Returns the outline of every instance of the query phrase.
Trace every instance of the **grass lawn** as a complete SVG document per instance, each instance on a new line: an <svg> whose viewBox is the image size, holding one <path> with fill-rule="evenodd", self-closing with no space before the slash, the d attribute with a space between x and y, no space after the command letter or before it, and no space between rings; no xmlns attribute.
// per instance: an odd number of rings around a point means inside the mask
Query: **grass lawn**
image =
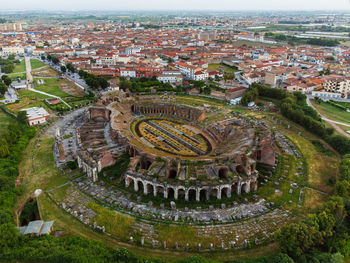
<svg viewBox="0 0 350 263"><path fill-rule="evenodd" d="M32 73L33 77L47 77L56 78L60 76L60 74L54 69L49 66L45 66L32 70Z"/></svg>
<svg viewBox="0 0 350 263"><path fill-rule="evenodd" d="M42 85L38 85L35 80L35 89L63 98L71 96L67 93L63 92L60 88L60 86L61 80L57 78L53 78L51 79L44 79L44 82L46 82Z"/></svg>
<svg viewBox="0 0 350 263"><path fill-rule="evenodd" d="M311 100L313 105L315 106L320 113L329 119L340 122L345 123L350 125L350 113L340 109L334 106L327 103L323 102L320 104L314 102L316 101L312 100Z"/></svg>
<svg viewBox="0 0 350 263"><path fill-rule="evenodd" d="M33 59L30 60L32 70L42 67L46 66L47 65L43 62L39 60Z"/></svg>
<svg viewBox="0 0 350 263"><path fill-rule="evenodd" d="M10 73L12 74L7 74L7 76L11 78L13 81L17 80L17 77L19 77L23 80L27 79L26 78L26 73Z"/></svg>
<svg viewBox="0 0 350 263"><path fill-rule="evenodd" d="M215 70L219 71L220 68L224 69L225 73L233 73L238 71L234 69L233 69L228 66L221 64L209 64L208 66L208 70Z"/></svg>
<svg viewBox="0 0 350 263"><path fill-rule="evenodd" d="M42 94L27 90L22 90L24 91L18 91L20 101L17 103L8 104L6 107L15 113L22 109L32 107L43 107L50 113L51 111L46 105L43 101L44 99L51 98L47 96Z"/></svg>
<svg viewBox="0 0 350 263"><path fill-rule="evenodd" d="M42 80L44 80L44 84L42 85L38 85L36 81L38 79L36 78L34 83L35 89L63 98L74 97L79 97L84 95L82 90L78 93L77 91L78 87L73 86L74 84L64 79L54 78L46 78Z"/></svg>
<svg viewBox="0 0 350 263"><path fill-rule="evenodd" d="M13 71L13 73L24 72L26 71L25 63L25 59L22 59L20 63L17 65L15 67Z"/></svg>
<svg viewBox="0 0 350 263"><path fill-rule="evenodd" d="M279 117L285 123L289 123L291 127L290 129L286 129L286 125L282 124L282 125L274 123L274 125L292 141L300 150L307 164L307 172L308 176L307 181L307 186L314 189L331 194L333 187L330 183L330 181L335 180L338 176L338 166L340 161L340 157L335 153L331 155L324 153L318 150L315 145L310 141L315 140L319 140L324 144L327 149L332 150L325 142L323 142L316 136L306 131L300 126L288 121L283 117ZM299 131L301 132L302 136L297 136Z"/></svg>
<svg viewBox="0 0 350 263"><path fill-rule="evenodd" d="M14 121L9 115L5 113L1 110L0 111L0 136L5 130L6 132L7 127L10 123Z"/></svg>

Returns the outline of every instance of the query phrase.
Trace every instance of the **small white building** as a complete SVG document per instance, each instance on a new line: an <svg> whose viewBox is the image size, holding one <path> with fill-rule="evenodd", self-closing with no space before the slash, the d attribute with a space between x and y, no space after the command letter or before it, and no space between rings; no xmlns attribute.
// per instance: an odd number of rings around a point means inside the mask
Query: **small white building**
<svg viewBox="0 0 350 263"><path fill-rule="evenodd" d="M22 80L18 81L13 81L11 84L12 87L17 91L22 90L26 90L27 88L27 84L26 80Z"/></svg>
<svg viewBox="0 0 350 263"><path fill-rule="evenodd" d="M25 111L27 112L28 122L30 126L39 125L45 123L46 123L49 118L50 114L43 108L33 107L32 108L24 109L20 111Z"/></svg>
<svg viewBox="0 0 350 263"><path fill-rule="evenodd" d="M159 76L158 75L157 80L163 83L167 83L174 84L181 83L183 79L180 73L180 75L164 75L164 74Z"/></svg>

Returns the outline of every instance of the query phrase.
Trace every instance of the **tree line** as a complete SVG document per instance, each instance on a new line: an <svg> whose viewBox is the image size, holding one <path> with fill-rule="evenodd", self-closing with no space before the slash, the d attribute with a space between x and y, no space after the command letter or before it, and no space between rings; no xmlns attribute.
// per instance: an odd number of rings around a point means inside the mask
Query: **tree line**
<svg viewBox="0 0 350 263"><path fill-rule="evenodd" d="M253 83L242 97L241 104L246 105L252 101L256 100L259 96L279 100L278 106L283 116L292 121L303 126L307 130L323 139L342 155L350 153L350 140L342 136L333 134L334 132L333 128L327 128L316 111L307 105L305 95L299 92L290 93L278 88L271 88L261 84Z"/></svg>
<svg viewBox="0 0 350 263"><path fill-rule="evenodd" d="M264 37L272 39L276 41L281 41L286 42L291 45L299 44L300 45L306 44L311 45L322 46L326 46L333 47L338 45L341 43L337 40L335 40L320 38L300 38L293 36L282 34L267 32Z"/></svg>
<svg viewBox="0 0 350 263"><path fill-rule="evenodd" d="M85 82L90 88L94 90L100 88L105 89L110 86L109 85L108 80L107 82L106 78L89 73L83 70L79 70L78 74Z"/></svg>
<svg viewBox="0 0 350 263"><path fill-rule="evenodd" d="M329 198L315 213L308 214L306 218L295 223L285 226L278 231L275 238L282 252L287 254L299 263L318 262L343 262L343 257L350 257L350 155L345 155L340 165L340 177L335 186L334 195Z"/></svg>

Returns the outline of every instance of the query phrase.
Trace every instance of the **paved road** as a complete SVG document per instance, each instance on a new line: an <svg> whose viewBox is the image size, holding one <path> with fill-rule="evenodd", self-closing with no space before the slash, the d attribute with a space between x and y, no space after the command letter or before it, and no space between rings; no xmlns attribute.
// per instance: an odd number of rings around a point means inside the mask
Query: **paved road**
<svg viewBox="0 0 350 263"><path fill-rule="evenodd" d="M350 125L349 125L345 123L340 122L329 119L324 116L315 108L311 102L309 97L308 96L306 100L308 105L309 106L313 108L313 109L317 111L317 113L321 116L322 120L323 120L329 123L337 132L350 139L350 134L349 134L339 127L338 125L347 126L345 127L350 127Z"/></svg>
<svg viewBox="0 0 350 263"><path fill-rule="evenodd" d="M33 85L33 78L31 72L31 66L30 59L29 57L25 57L26 72L27 84L27 88L31 88Z"/></svg>
<svg viewBox="0 0 350 263"><path fill-rule="evenodd" d="M30 57L25 57L26 71L27 82L27 86L28 90L45 95L51 97L60 99L60 101L66 105L71 109L71 106L62 99L59 97L45 92L34 89L33 78L31 71L32 71L30 61Z"/></svg>

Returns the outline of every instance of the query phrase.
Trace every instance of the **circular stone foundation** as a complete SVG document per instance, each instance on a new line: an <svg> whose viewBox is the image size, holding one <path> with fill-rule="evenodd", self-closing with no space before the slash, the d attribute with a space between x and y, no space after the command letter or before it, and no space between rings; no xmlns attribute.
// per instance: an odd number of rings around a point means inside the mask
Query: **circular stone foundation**
<svg viewBox="0 0 350 263"><path fill-rule="evenodd" d="M138 121L135 126L135 131L138 138L142 143L148 147L171 154L178 156L191 157L203 156L209 154L212 150L212 146L209 141L201 130L186 123L166 118L147 118Z"/></svg>

